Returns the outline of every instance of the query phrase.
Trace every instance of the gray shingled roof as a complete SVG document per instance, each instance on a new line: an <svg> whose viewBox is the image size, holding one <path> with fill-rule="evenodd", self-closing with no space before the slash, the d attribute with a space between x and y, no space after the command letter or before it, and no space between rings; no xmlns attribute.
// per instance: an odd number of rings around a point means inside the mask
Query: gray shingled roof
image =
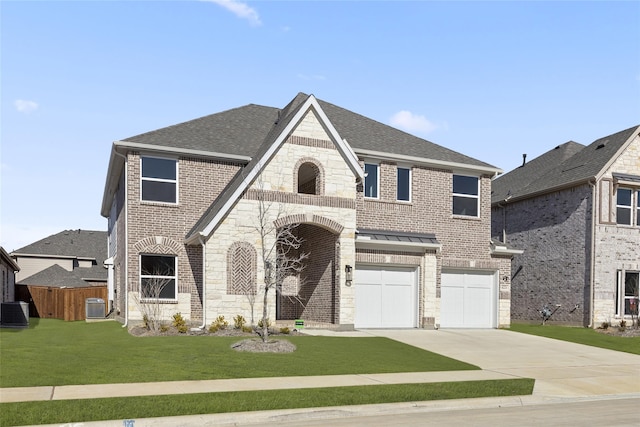
<svg viewBox="0 0 640 427"><path fill-rule="evenodd" d="M12 255L30 254L33 255L46 255L95 259L98 266L102 267L103 262L107 257L107 231L78 230L65 230L40 240L12 252Z"/></svg>
<svg viewBox="0 0 640 427"><path fill-rule="evenodd" d="M308 94L300 93L283 109L251 104L124 139L125 142L129 142L190 150L254 157L261 144L265 141L270 133L277 132L284 118L292 114L296 108L308 98ZM459 163L475 166L496 168L494 166L438 145L319 99L319 103L338 132L357 151L361 149L393 154L399 154L433 160Z"/></svg>
<svg viewBox="0 0 640 427"><path fill-rule="evenodd" d="M495 179L492 184L492 203L498 203L507 199L518 199L543 193L568 186L585 182L599 175L607 165L630 138L640 132L640 125L599 139L585 147L572 141L561 145L518 168Z"/></svg>
<svg viewBox="0 0 640 427"><path fill-rule="evenodd" d="M55 264L41 271L21 280L18 284L22 285L79 288L92 286L87 281L106 281L106 270L102 265L89 268L77 268L72 271L68 271L59 265Z"/></svg>

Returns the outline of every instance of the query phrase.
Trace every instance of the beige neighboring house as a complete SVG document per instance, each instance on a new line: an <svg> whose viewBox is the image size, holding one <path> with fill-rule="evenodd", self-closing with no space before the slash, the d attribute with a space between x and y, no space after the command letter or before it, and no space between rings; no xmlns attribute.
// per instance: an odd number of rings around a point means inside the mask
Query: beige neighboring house
<svg viewBox="0 0 640 427"><path fill-rule="evenodd" d="M16 273L20 272L20 267L9 255L4 248L0 247L0 273L2 276L2 281L0 299L0 303L11 302L15 301L15 293Z"/></svg>
<svg viewBox="0 0 640 427"><path fill-rule="evenodd" d="M108 220L109 254L115 314L123 324L141 321L140 297L158 278L167 283L158 299L166 319L179 312L190 321L204 327L221 315L230 320L239 315L257 321L262 312L264 276L271 270L260 254L273 241L275 233L267 235L264 247L258 229L260 207L267 207L267 225L279 230L292 225L304 241L301 251L309 254L301 273L285 278L267 300L270 319L284 325L300 318L308 323L339 329L368 328L423 328L446 327L495 328L510 325L510 298L511 256L517 252L491 239L491 179L502 171L493 166L300 92L285 107L277 108L251 104L114 142L107 173L101 212Z"/></svg>

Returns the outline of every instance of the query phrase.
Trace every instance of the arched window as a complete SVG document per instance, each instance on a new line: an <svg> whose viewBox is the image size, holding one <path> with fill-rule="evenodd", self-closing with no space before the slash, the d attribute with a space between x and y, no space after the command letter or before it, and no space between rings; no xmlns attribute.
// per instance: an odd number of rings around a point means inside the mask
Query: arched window
<svg viewBox="0 0 640 427"><path fill-rule="evenodd" d="M309 161L305 161L299 165L297 175L297 192L301 194L305 194L322 195L322 172L319 166L313 162Z"/></svg>
<svg viewBox="0 0 640 427"><path fill-rule="evenodd" d="M246 242L235 242L229 249L227 257L227 294L234 295L255 295L257 292L257 254L255 248L250 244Z"/></svg>

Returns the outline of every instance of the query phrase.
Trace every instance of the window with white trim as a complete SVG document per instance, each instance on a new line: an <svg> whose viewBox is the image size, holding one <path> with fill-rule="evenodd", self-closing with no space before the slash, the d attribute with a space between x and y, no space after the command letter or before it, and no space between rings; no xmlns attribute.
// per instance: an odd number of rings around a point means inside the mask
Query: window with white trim
<svg viewBox="0 0 640 427"><path fill-rule="evenodd" d="M480 200L479 193L479 187L480 181L478 177L459 175L453 175L453 214L462 216L479 217L479 204Z"/></svg>
<svg viewBox="0 0 640 427"><path fill-rule="evenodd" d="M170 255L140 255L140 285L141 299L146 300L177 301L177 257Z"/></svg>
<svg viewBox="0 0 640 427"><path fill-rule="evenodd" d="M616 298L616 307L615 314L621 316L629 316L638 314L639 282L640 276L640 272L634 271L618 271L617 275Z"/></svg>
<svg viewBox="0 0 640 427"><path fill-rule="evenodd" d="M636 225L640 226L640 191L639 189L636 193Z"/></svg>
<svg viewBox="0 0 640 427"><path fill-rule="evenodd" d="M365 175L365 181L364 196L367 198L373 198L375 199L379 198L379 165L374 163L365 163L364 167Z"/></svg>
<svg viewBox="0 0 640 427"><path fill-rule="evenodd" d="M151 157L141 157L141 200L148 201L177 204L177 188L178 162L174 159Z"/></svg>
<svg viewBox="0 0 640 427"><path fill-rule="evenodd" d="M396 197L398 201L411 201L411 169L403 167L397 167L397 188Z"/></svg>
<svg viewBox="0 0 640 427"><path fill-rule="evenodd" d="M628 225L632 225L632 190L625 188L618 188L616 198L616 220L617 224Z"/></svg>

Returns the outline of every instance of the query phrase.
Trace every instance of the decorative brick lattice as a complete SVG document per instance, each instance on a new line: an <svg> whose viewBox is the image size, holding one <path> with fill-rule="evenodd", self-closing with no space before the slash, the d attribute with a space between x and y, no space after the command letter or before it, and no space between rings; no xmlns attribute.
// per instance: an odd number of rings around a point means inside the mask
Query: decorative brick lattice
<svg viewBox="0 0 640 427"><path fill-rule="evenodd" d="M257 254L255 248L247 242L235 242L229 249L227 256L227 293L234 295L255 295L257 292Z"/></svg>

